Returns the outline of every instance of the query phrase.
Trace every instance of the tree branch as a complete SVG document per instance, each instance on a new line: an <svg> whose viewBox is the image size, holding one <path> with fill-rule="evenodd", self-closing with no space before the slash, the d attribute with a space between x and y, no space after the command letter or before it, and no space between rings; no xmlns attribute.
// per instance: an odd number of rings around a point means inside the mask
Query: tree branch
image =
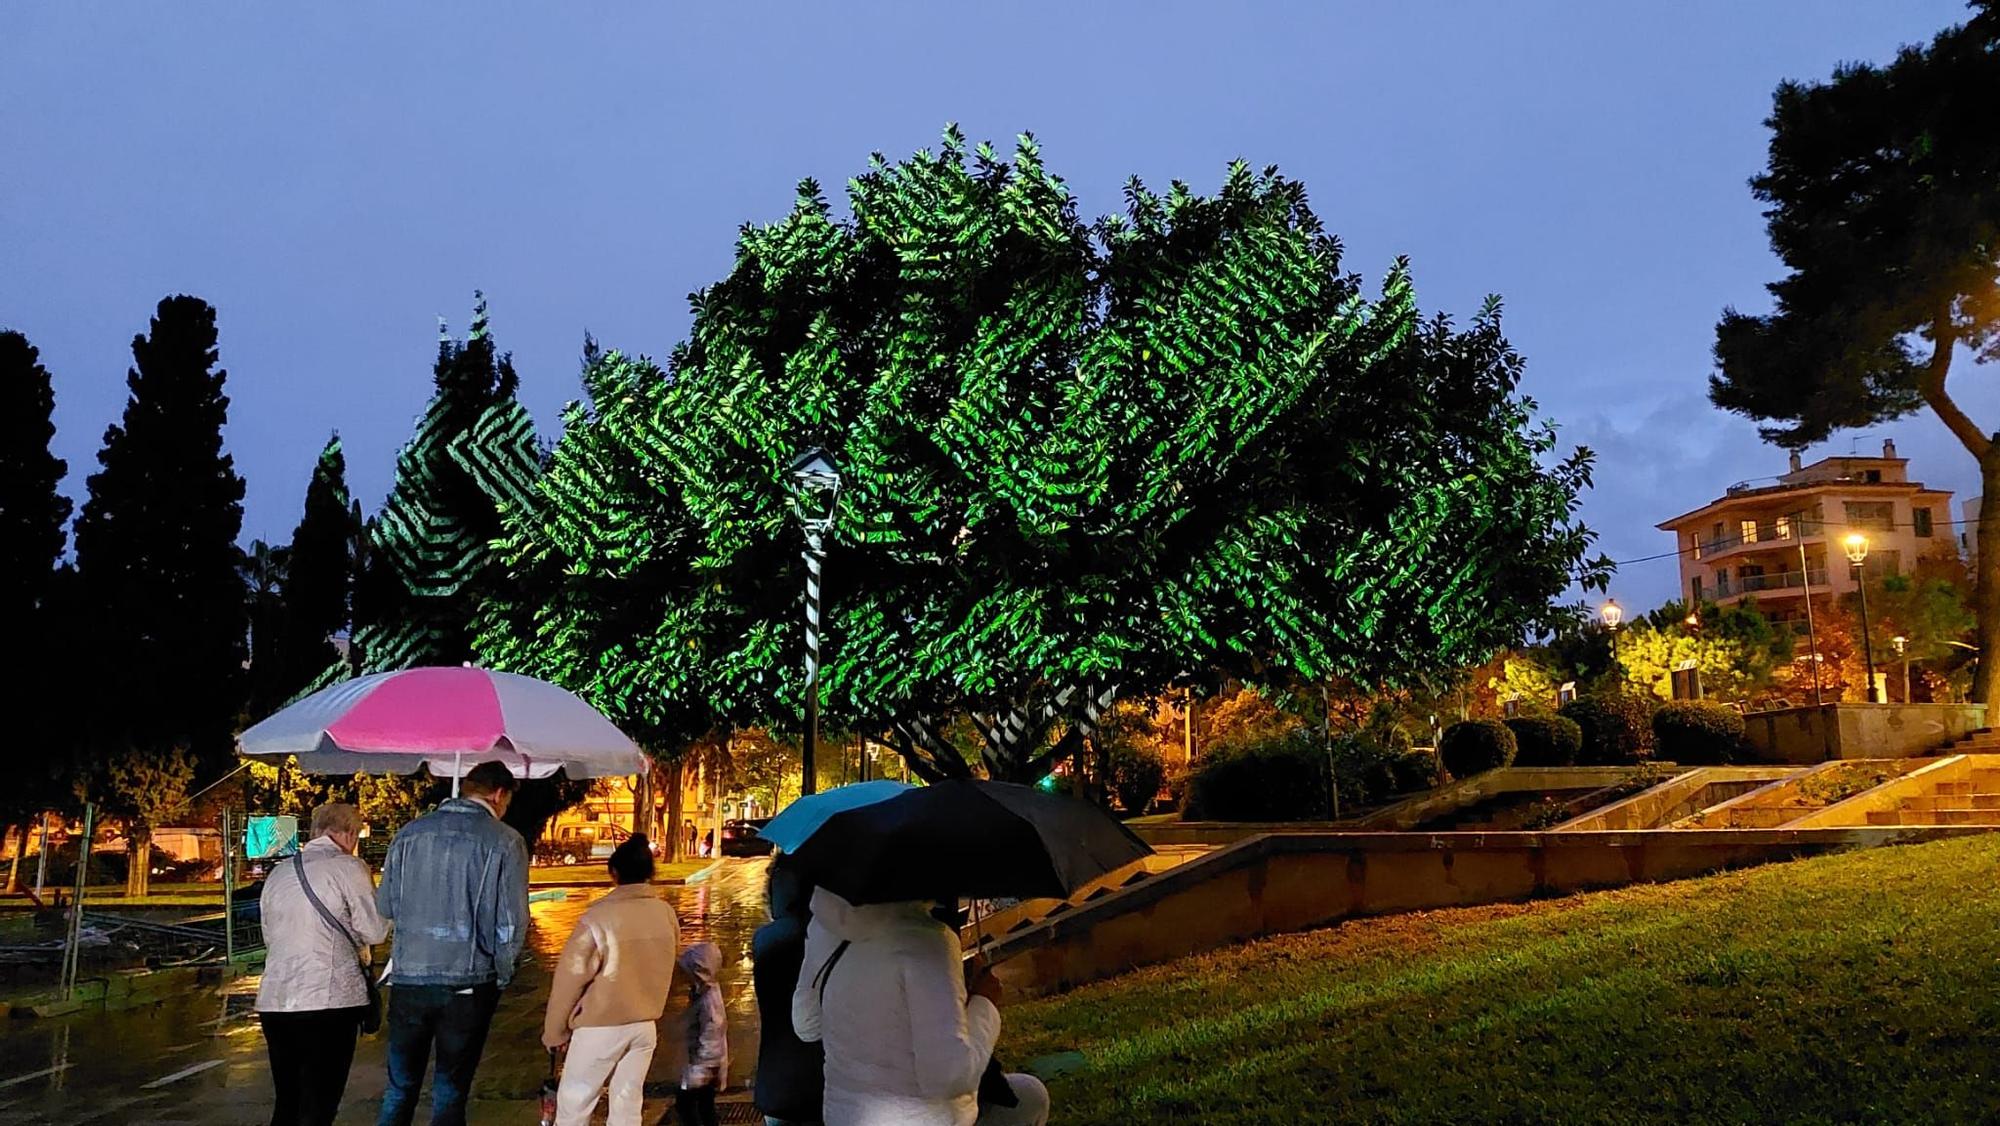
<svg viewBox="0 0 2000 1126"><path fill-rule="evenodd" d="M1919 379L1919 390L1925 401L1975 458L1984 459L1993 442L1946 392L1946 380L1950 367L1952 351L1957 341L1957 333L1951 319L1950 307L1948 303L1933 320L1933 353Z"/></svg>

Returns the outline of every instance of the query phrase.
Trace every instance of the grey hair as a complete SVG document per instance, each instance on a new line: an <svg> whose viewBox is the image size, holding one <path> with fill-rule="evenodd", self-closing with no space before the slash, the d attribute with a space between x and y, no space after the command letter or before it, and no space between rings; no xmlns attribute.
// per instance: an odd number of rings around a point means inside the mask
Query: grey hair
<svg viewBox="0 0 2000 1126"><path fill-rule="evenodd" d="M362 826L362 821L357 807L347 803L329 803L317 807L311 815L310 834L312 838L319 838L335 832L359 833Z"/></svg>

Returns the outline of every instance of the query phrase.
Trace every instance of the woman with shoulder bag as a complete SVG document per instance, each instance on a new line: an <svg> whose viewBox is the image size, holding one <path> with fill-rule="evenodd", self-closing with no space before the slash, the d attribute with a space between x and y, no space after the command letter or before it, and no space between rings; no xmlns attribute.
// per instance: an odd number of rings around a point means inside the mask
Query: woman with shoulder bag
<svg viewBox="0 0 2000 1126"><path fill-rule="evenodd" d="M376 909L374 884L366 864L354 855L360 837L361 817L353 805L337 803L320 806L311 816L310 839L293 858L277 864L266 879L260 902L267 955L256 1006L267 1044L276 1094L271 1126L324 1126L334 1121L351 1066L358 1031L377 1027L381 1014L367 966L368 948L387 937L389 926Z"/></svg>

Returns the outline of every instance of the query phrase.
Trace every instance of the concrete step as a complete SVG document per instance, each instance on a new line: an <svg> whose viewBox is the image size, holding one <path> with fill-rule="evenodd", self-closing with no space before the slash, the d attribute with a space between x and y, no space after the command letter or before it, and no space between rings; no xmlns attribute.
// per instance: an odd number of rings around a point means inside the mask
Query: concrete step
<svg viewBox="0 0 2000 1126"><path fill-rule="evenodd" d="M1936 824L1947 825L2000 825L2000 810L1980 809L1940 809L1931 814Z"/></svg>
<svg viewBox="0 0 2000 1126"><path fill-rule="evenodd" d="M1968 781L1948 781L1935 784L1933 794L1940 796L1967 796L1974 792L1975 787Z"/></svg>
<svg viewBox="0 0 2000 1126"><path fill-rule="evenodd" d="M2000 768L1988 767L1979 767L1970 771L1968 778L1977 788L2000 790Z"/></svg>
<svg viewBox="0 0 2000 1126"><path fill-rule="evenodd" d="M1981 792L1970 795L1970 800L1966 804L1975 809L2000 809L2000 792Z"/></svg>
<svg viewBox="0 0 2000 1126"><path fill-rule="evenodd" d="M1904 818L1909 815L1904 812L1891 810L1887 811L1878 810L1867 812L1866 817L1868 826L1893 826L1905 823Z"/></svg>

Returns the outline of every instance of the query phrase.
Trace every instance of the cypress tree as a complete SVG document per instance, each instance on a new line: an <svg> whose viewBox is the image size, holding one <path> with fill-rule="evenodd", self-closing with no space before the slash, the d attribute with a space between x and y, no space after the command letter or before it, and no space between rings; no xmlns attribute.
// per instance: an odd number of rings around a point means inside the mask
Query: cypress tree
<svg viewBox="0 0 2000 1126"><path fill-rule="evenodd" d="M541 462L530 418L514 397L519 383L509 357L495 350L483 295L478 295L468 339L453 340L442 325L434 373L435 394L410 441L399 454L391 495L368 530L355 637L363 669L376 671L429 664L456 664L472 658L472 627L482 599L506 580L491 544L503 533L499 504L519 498L532 487Z"/></svg>
<svg viewBox="0 0 2000 1126"><path fill-rule="evenodd" d="M222 444L227 417L226 372L218 367L215 309L192 295L161 300L147 334L135 336L123 422L109 427L75 535L84 630L107 705L85 712L87 764L98 768L99 793L113 813L129 819L135 850L143 850L155 818L170 815L191 763L220 766L229 760L241 706L247 623L238 548L244 486ZM143 889L145 863L133 864L134 886Z"/></svg>
<svg viewBox="0 0 2000 1126"><path fill-rule="evenodd" d="M307 488L302 517L294 531L289 551L280 632L275 647L280 670L273 681L281 693L277 706L309 687L325 670L341 661L331 639L349 626L356 562L356 542L360 534L359 516L347 489L343 448L336 433L322 449Z"/></svg>
<svg viewBox="0 0 2000 1126"><path fill-rule="evenodd" d="M23 623L30 619L47 596L56 563L63 550L71 502L57 490L67 470L66 462L51 455L53 397L50 373L40 364L38 351L20 332L0 332L0 601L0 612L8 622Z"/></svg>
<svg viewBox="0 0 2000 1126"><path fill-rule="evenodd" d="M51 453L53 396L50 374L40 363L38 350L20 332L0 332L0 619L12 623L20 638L48 638L63 632L52 628L51 592L72 503L57 490L68 466ZM7 681L8 713L24 718L28 729L15 734L36 751L31 762L51 769L60 761L50 744L55 710L45 704L55 662L29 661ZM12 886L31 821L53 797L54 769L18 770L4 798L0 798L0 825L20 832L8 878Z"/></svg>

